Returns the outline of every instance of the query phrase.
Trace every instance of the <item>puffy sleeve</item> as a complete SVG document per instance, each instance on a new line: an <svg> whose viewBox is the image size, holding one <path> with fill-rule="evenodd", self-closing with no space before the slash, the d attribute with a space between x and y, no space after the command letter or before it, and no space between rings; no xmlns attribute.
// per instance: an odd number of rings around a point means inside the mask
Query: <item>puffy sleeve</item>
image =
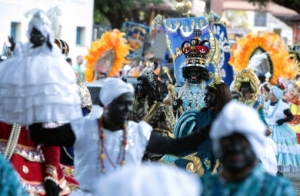
<svg viewBox="0 0 300 196"><path fill-rule="evenodd" d="M88 117L84 117L84 118L79 119L71 122L71 126L76 138L74 145L74 148L78 149L82 148L86 145L86 141L88 140L89 133L93 130L98 128L96 119L89 119Z"/></svg>
<svg viewBox="0 0 300 196"><path fill-rule="evenodd" d="M138 124L138 129L141 142L142 146L145 146L146 147L150 138L151 133L153 129L149 124L144 121L140 121Z"/></svg>

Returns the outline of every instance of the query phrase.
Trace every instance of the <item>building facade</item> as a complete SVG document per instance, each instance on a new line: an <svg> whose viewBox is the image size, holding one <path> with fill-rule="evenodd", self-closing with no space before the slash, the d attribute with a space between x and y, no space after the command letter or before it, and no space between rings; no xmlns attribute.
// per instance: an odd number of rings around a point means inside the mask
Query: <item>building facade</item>
<svg viewBox="0 0 300 196"><path fill-rule="evenodd" d="M9 36L13 37L16 41L27 42L28 39L26 34L30 17L26 18L24 15L29 9L38 8L47 11L50 7L58 5L62 9L62 14L59 18L60 26L60 31L56 37L66 41L69 44L70 50L69 56L75 64L77 55L87 55L87 49L91 44L92 40L94 0L24 0L0 0L0 25L1 23L0 39L1 49L3 43L8 41L7 37Z"/></svg>

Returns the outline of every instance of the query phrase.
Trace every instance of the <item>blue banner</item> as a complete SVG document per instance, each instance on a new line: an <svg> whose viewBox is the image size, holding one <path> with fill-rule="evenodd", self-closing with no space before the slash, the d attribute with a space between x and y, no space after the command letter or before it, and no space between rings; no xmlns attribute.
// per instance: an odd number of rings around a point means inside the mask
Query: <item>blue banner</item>
<svg viewBox="0 0 300 196"><path fill-rule="evenodd" d="M227 33L225 27L216 23L219 21L220 17L212 13L203 17L183 18L179 18L163 19L159 14L155 19L156 24L162 25L161 26L166 35L167 46L173 58L174 70L174 76L176 80L177 85L182 86L186 80L182 76L182 69L186 64L186 59L181 50L181 46L184 41L189 41L195 37L195 29L200 29L201 31L200 39L209 41L210 49L207 62L206 67L210 72L215 72L218 65L219 66L223 80L229 85L233 78L233 71L231 67L227 63L230 57L228 40L227 39ZM217 33L221 33L217 36L216 35Z"/></svg>
<svg viewBox="0 0 300 196"><path fill-rule="evenodd" d="M139 23L131 22L124 22L121 31L127 34L125 38L129 41L128 42L131 48L130 52L131 53L127 56L133 58L141 57L143 53L144 48L144 44L146 40L147 40L150 33L150 26L147 26Z"/></svg>
<svg viewBox="0 0 300 196"><path fill-rule="evenodd" d="M232 66L228 64L228 62L230 58L230 46L228 41L227 30L225 26L222 24L218 23L213 26L213 30L215 37L219 44L219 47L221 51L220 59L217 63L218 66L220 70L223 81L224 81L229 87L232 82L234 77L234 73L233 68Z"/></svg>

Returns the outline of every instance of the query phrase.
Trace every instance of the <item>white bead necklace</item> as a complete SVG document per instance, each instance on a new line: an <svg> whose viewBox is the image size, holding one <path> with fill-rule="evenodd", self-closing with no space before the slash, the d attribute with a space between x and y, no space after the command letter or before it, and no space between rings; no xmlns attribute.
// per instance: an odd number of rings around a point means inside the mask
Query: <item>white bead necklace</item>
<svg viewBox="0 0 300 196"><path fill-rule="evenodd" d="M19 124L15 123L14 123L11 131L7 145L4 153L4 157L8 159L9 160L10 160L13 154L17 144L19 137L21 129L21 126Z"/></svg>

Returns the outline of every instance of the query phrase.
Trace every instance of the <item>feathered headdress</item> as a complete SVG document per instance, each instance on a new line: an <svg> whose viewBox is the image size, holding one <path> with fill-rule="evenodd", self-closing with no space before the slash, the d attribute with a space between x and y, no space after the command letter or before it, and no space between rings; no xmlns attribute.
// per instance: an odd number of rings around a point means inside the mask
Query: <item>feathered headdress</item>
<svg viewBox="0 0 300 196"><path fill-rule="evenodd" d="M122 67L124 63L127 63L126 56L129 52L130 46L126 42L124 38L125 34L120 32L120 31L115 29L111 32L105 32L99 40L93 42L91 48L89 48L89 53L85 56L86 64L85 78L87 82L91 82L95 80L98 72L106 74L108 76L119 76L119 72Z"/></svg>
<svg viewBox="0 0 300 196"><path fill-rule="evenodd" d="M250 67L261 74L266 74L264 73L270 72L271 76L269 80L272 85L276 85L279 77L289 79L293 78L295 74L297 69L297 65L289 58L289 53L287 50L285 45L277 34L273 33L267 33L259 32L256 34L247 34L244 38L238 39L236 44L232 48L232 55L229 61L229 63L234 69L237 72Z"/></svg>
<svg viewBox="0 0 300 196"><path fill-rule="evenodd" d="M53 6L55 7L51 7L46 13L46 14L51 22L52 28L52 29L54 32L55 38L59 32L60 29L59 16L63 15L62 14L62 12L59 6Z"/></svg>

